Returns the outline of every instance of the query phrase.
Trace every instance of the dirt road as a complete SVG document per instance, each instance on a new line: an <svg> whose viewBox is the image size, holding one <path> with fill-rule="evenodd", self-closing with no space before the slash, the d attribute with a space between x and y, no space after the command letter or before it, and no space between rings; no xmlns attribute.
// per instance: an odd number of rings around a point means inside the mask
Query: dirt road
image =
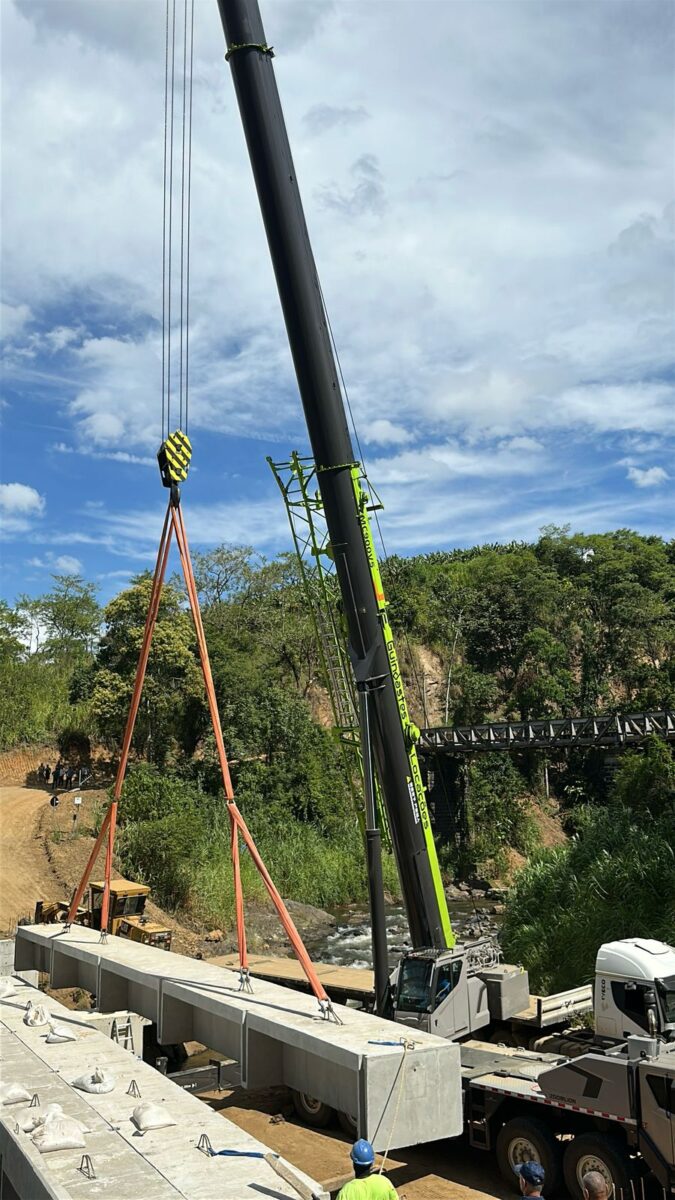
<svg viewBox="0 0 675 1200"><path fill-rule="evenodd" d="M39 828L39 820L50 813L48 791L15 786L0 787L0 931L12 930L18 918L30 915L38 898L53 900L60 897L59 883L46 858Z"/></svg>

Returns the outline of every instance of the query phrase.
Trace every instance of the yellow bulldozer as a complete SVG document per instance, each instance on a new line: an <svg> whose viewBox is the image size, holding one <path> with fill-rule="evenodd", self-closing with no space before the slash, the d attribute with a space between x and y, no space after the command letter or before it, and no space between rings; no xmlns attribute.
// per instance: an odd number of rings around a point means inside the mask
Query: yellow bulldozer
<svg viewBox="0 0 675 1200"><path fill-rule="evenodd" d="M145 904L150 892L149 886L124 879L115 879L110 882L110 900L108 926L109 933L170 951L172 935L171 930L160 924L151 920L144 915ZM76 922L100 931L104 886L103 880L89 883L86 902L78 907ZM66 920L70 904L60 901L50 902L37 901L35 913L35 923L53 923Z"/></svg>

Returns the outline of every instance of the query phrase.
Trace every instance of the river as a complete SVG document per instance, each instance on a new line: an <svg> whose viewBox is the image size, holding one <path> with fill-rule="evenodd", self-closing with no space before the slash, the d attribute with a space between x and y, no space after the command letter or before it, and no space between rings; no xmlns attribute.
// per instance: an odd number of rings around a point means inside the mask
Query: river
<svg viewBox="0 0 675 1200"><path fill-rule="evenodd" d="M313 958L319 962L362 968L372 967L372 950L370 918L367 910L344 908L331 911L337 922L336 928L327 935L307 944ZM499 918L491 914L492 904L468 900L448 901L448 907L453 928L459 939L498 933ZM391 905L386 909L387 939L392 963L410 946L408 926L404 910L401 906Z"/></svg>

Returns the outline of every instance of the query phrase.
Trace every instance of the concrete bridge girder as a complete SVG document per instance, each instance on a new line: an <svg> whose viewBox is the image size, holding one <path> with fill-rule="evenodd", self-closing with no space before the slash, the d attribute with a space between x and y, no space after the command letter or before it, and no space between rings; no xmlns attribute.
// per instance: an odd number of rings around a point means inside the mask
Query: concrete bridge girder
<svg viewBox="0 0 675 1200"><path fill-rule="evenodd" d="M321 1018L315 997L256 979L254 994L241 993L236 972L112 936L103 944L97 932L78 926L65 933L62 926L22 926L17 933L15 971L44 970L61 986L83 986L95 994L100 1011L129 1009L157 1024L160 1043L196 1040L240 1063L244 1088L285 1085L311 1094L336 1109L356 1115L360 1131L379 1151L457 1136L463 1129L459 1049L454 1043L416 1031L407 1046L401 1045L402 1026L362 1012L337 1005L341 1026Z"/></svg>

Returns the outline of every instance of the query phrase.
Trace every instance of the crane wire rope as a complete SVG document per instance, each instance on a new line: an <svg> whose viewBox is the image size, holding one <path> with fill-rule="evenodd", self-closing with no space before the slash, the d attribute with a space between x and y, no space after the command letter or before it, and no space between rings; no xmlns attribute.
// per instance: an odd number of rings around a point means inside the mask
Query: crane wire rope
<svg viewBox="0 0 675 1200"><path fill-rule="evenodd" d="M175 44L176 22L176 0L172 0L172 30L171 75L170 123L170 143L168 184L169 196L168 243L168 299L167 340L168 344L167 361L167 435L170 429L171 421L171 334L172 268L173 218L173 167L174 145L174 105L175 83Z"/></svg>
<svg viewBox="0 0 675 1200"><path fill-rule="evenodd" d="M190 250L191 228L191 184L192 162L192 132L193 86L194 39L194 24L195 0L191 0L190 49L189 88L188 146L187 192L186 270L185 304L186 308L185 345L185 432L187 436L189 429L189 342L190 326L189 322L190 308Z"/></svg>
<svg viewBox="0 0 675 1200"><path fill-rule="evenodd" d="M187 70L188 5L188 0L184 0L183 39L182 117L181 176L180 250L180 269L179 292L180 311L179 324L179 427L183 429L184 378L183 374L184 318L185 226L186 145Z"/></svg>
<svg viewBox="0 0 675 1200"><path fill-rule="evenodd" d="M167 279L166 246L167 238L167 166L168 144L168 88L169 42L169 24L170 0L166 0L165 37L165 69L164 92L164 143L163 166L163 208L162 231L162 353L161 376L161 442L165 436L166 378L166 297Z"/></svg>
<svg viewBox="0 0 675 1200"><path fill-rule="evenodd" d="M172 399L175 407L178 390L178 426L187 433L189 418L189 334L193 86L195 0L184 0L181 32L178 0L166 0L165 21L163 202L162 225L162 331L161 404L162 440L171 433ZM182 35L182 81L176 79L177 42ZM178 360L177 365L173 325L178 308ZM180 183L174 162L180 155ZM174 212L174 199L177 205L180 191L180 214ZM175 259L179 256L180 262L177 281ZM181 111L179 133L177 110ZM181 88L181 98L176 95L177 87Z"/></svg>
<svg viewBox="0 0 675 1200"><path fill-rule="evenodd" d="M321 284L317 273L317 282L324 314L339 373L340 382L357 448L364 477L368 483L369 488L374 491L370 483L365 460L358 433L338 350ZM415 658L412 651L412 646L407 632L404 628L402 632L415 685L425 718L425 724L429 724L426 709L426 698L420 682ZM390 557L387 552L377 510L373 507L373 513L382 549L383 562L390 566ZM398 582L395 572L391 571L391 578L394 585Z"/></svg>

